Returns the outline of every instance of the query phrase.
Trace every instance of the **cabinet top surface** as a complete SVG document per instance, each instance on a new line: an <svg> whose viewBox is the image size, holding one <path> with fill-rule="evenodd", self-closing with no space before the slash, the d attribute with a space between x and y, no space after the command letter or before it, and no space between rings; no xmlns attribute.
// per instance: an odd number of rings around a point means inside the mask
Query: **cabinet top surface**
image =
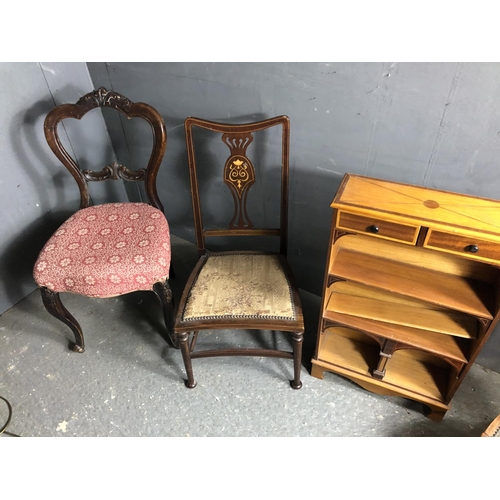
<svg viewBox="0 0 500 500"><path fill-rule="evenodd" d="M447 225L468 228L494 234L500 237L500 201L444 191L356 175L346 174L331 205L332 208L344 209L348 208L352 211L367 214L385 214L389 217L397 220L410 219L427 224Z"/></svg>

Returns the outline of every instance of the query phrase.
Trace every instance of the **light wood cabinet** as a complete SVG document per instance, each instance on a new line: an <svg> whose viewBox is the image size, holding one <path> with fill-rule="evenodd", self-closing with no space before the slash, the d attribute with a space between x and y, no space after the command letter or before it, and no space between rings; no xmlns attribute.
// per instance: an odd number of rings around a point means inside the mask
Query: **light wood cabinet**
<svg viewBox="0 0 500 500"><path fill-rule="evenodd" d="M325 371L335 372L350 379L366 389L379 394L395 395L422 402L428 417L437 421L443 418L455 393L498 321L500 314L500 202L492 200L360 176L346 174L332 203L333 215L316 349L312 364L312 375L322 379Z"/></svg>

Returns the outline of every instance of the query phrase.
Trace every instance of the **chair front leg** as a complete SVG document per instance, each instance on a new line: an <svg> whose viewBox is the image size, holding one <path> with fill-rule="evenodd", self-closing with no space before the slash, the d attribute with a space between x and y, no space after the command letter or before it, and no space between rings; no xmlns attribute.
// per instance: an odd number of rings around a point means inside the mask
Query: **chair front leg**
<svg viewBox="0 0 500 500"><path fill-rule="evenodd" d="M75 337L75 343L70 344L71 349L76 352L83 353L85 349L83 333L79 324L76 320L63 305L60 298L59 293L52 291L45 287L40 287L43 303L46 309L50 314L58 319L68 326L72 331Z"/></svg>
<svg viewBox="0 0 500 500"><path fill-rule="evenodd" d="M194 388L197 384L194 379L192 367L192 363L189 344L188 345L189 334L185 332L177 335L177 337L180 343L180 347L184 363L187 376L187 380L185 382L186 387L190 388Z"/></svg>
<svg viewBox="0 0 500 500"><path fill-rule="evenodd" d="M175 279L176 277L176 275L172 261L170 262L169 273L169 279Z"/></svg>
<svg viewBox="0 0 500 500"><path fill-rule="evenodd" d="M292 339L294 358L294 380L290 382L293 389L299 389L302 387L302 383L300 379L301 368L302 354L303 337L303 333L295 333L292 335Z"/></svg>
<svg viewBox="0 0 500 500"><path fill-rule="evenodd" d="M153 289L160 300L162 304L163 313L168 337L172 346L178 349L180 346L179 342L174 332L173 326L174 322L174 303L173 294L167 279L165 282L158 282L154 284Z"/></svg>

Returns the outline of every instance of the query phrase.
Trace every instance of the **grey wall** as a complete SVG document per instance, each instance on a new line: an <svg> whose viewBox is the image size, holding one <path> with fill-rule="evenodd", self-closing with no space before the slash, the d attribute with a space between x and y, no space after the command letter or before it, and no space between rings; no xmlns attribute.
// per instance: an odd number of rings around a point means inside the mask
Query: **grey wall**
<svg viewBox="0 0 500 500"><path fill-rule="evenodd" d="M95 86L108 86L134 100L144 100L158 109L165 119L168 132L167 151L159 177L159 192L174 234L194 241L183 127L183 120L189 115L216 120L245 121L286 114L291 118L290 261L301 287L316 294L321 292L331 218L330 203L345 172L360 174L491 198L500 199L500 63L187 63L87 63ZM500 372L500 335L496 331L479 358L482 365ZM120 153L120 138L111 136ZM265 203L260 209L267 211Z"/></svg>
<svg viewBox="0 0 500 500"><path fill-rule="evenodd" d="M46 143L43 131L43 122L47 113L57 104L74 101L94 88L85 63L0 63L0 150L2 154L0 165L0 235L0 313L5 311L37 287L32 277L32 268L40 249L56 228L73 212L79 207L79 193L75 181L53 154ZM80 134L77 123L65 123L60 129L61 140L84 168L96 164L101 167L115 158L101 113L97 110L82 119L86 134ZM127 199L122 184L113 186L112 191L119 199ZM102 200L107 193L103 188L99 187L92 192L96 201Z"/></svg>

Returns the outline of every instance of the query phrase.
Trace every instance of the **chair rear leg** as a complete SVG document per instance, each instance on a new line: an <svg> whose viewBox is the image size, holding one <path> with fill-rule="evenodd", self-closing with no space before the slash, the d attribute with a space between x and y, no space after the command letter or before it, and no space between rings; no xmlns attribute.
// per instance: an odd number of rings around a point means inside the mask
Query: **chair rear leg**
<svg viewBox="0 0 500 500"><path fill-rule="evenodd" d="M180 347L184 363L187 376L187 380L185 382L186 387L190 388L194 388L197 384L194 379L192 367L192 362L190 354L190 348L188 343L189 334L185 332L178 335L178 339L180 343Z"/></svg>
<svg viewBox="0 0 500 500"><path fill-rule="evenodd" d="M179 342L174 332L173 326L174 322L174 303L172 290L167 280L164 282L158 282L154 284L153 289L160 300L162 304L164 318L167 331L168 337L172 346L178 349L180 346Z"/></svg>
<svg viewBox="0 0 500 500"><path fill-rule="evenodd" d="M302 383L300 379L301 369L302 353L303 337L303 333L295 333L292 335L292 339L294 358L294 380L290 382L293 389L299 389L302 387Z"/></svg>
<svg viewBox="0 0 500 500"><path fill-rule="evenodd" d="M63 305L60 298L59 293L53 292L45 287L41 287L40 289L44 306L48 312L68 326L72 331L75 337L75 343L70 343L70 348L76 352L83 353L85 349L83 333L79 324L76 320Z"/></svg>

